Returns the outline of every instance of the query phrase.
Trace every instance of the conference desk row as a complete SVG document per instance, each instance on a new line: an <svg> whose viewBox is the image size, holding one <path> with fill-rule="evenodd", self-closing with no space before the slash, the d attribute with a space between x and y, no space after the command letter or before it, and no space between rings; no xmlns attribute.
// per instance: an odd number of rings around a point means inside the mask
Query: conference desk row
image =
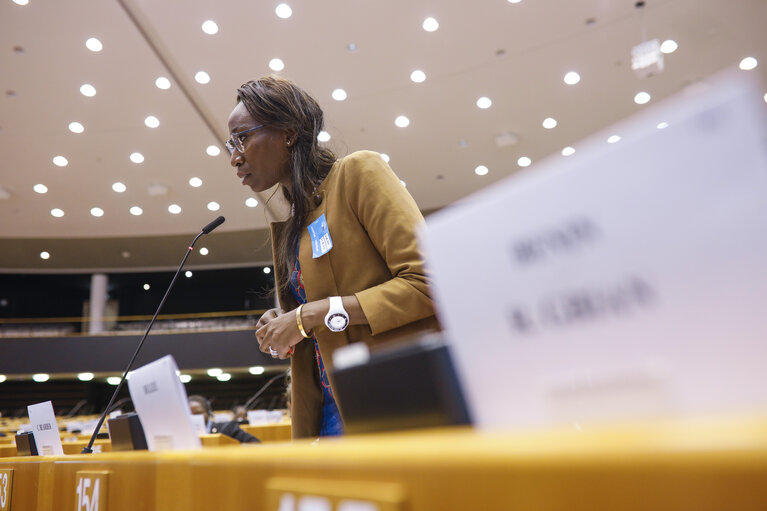
<svg viewBox="0 0 767 511"><path fill-rule="evenodd" d="M480 510L767 510L767 417L684 420L640 424L508 432L481 432L466 428L326 438L317 442L305 441L205 448L193 451L143 452L115 452L98 454L0 459L0 511L80 509L91 511L148 510L260 510L299 511Z"/></svg>

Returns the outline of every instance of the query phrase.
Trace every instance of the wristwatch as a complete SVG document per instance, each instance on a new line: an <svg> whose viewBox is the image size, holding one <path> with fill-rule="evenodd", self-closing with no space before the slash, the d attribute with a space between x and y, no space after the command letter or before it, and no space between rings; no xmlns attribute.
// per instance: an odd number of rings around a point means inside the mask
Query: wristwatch
<svg viewBox="0 0 767 511"><path fill-rule="evenodd" d="M345 330L349 324L350 319L343 306L341 296L329 297L329 310L324 319L325 324L330 331L337 332Z"/></svg>

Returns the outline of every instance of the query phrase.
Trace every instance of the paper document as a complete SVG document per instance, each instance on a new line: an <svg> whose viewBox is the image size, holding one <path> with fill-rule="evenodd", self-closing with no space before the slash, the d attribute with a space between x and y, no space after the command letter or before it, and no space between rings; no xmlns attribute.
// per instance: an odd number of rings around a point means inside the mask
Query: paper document
<svg viewBox="0 0 767 511"><path fill-rule="evenodd" d="M434 294L440 320L447 331L473 414L480 425L500 427L697 414L767 411L764 363L767 358L767 153L763 89L740 74L713 79L704 93L669 99L581 143L572 157L554 156L455 205L429 216L422 239L434 280ZM618 143L605 143L610 134L622 137Z"/></svg>
<svg viewBox="0 0 767 511"><path fill-rule="evenodd" d="M150 451L200 448L201 444L199 438L193 428L190 410L185 389L178 376L178 368L172 356L168 355L130 373L128 384L131 398L144 430L148 448Z"/></svg>

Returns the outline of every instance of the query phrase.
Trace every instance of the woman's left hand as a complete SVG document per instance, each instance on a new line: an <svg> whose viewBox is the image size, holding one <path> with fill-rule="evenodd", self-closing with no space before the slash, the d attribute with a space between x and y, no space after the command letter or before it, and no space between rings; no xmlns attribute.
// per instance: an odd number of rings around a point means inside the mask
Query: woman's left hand
<svg viewBox="0 0 767 511"><path fill-rule="evenodd" d="M259 328L256 332L256 336L259 343L260 351L269 354L276 358L283 359L288 359L292 351L292 347L300 342L303 338L298 328L295 316L295 311L290 311L278 315ZM272 354L272 350L278 354L276 356Z"/></svg>

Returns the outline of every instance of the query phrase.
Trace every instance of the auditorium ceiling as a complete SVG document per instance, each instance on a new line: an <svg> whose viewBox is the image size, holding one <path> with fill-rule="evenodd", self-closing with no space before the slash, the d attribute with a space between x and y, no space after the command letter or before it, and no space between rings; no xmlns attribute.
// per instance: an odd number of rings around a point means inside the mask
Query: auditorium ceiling
<svg viewBox="0 0 767 511"><path fill-rule="evenodd" d="M627 0L464 0L420 1L286 0L289 10L274 1L226 0L66 0L0 0L0 272L47 271L173 267L180 261L189 239L218 214L227 221L210 238L208 256L194 254L190 266L221 266L270 262L266 234L269 219L285 214L284 207L270 193L256 194L239 184L223 144L228 136L226 122L240 83L275 71L298 82L316 97L325 111L327 144L340 155L364 148L382 153L425 213L439 209L521 171L532 171L542 158L577 158L579 141L674 94L704 86L712 75L727 68L767 78L767 0L648 0L642 8ZM664 69L645 78L632 71L631 47L652 38L664 43Z"/></svg>

